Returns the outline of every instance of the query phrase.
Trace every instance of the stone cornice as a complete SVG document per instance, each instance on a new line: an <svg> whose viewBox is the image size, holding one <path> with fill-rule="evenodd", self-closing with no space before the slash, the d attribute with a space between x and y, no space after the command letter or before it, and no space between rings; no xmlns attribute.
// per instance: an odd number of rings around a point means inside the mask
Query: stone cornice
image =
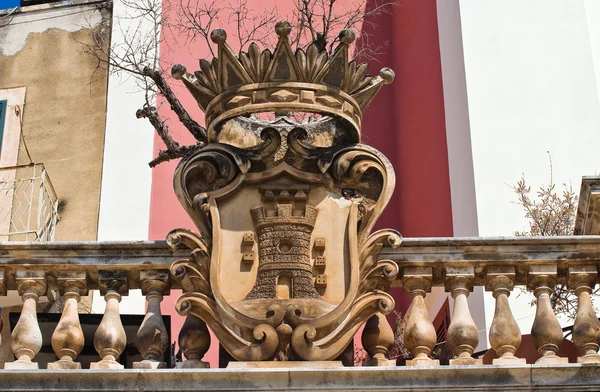
<svg viewBox="0 0 600 392"><path fill-rule="evenodd" d="M429 266L433 268L432 285L443 286L446 267L474 266L474 285L482 285L484 280L484 267L495 265L512 265L516 267L515 284L525 284L529 265L557 263L559 282L565 279L568 266L580 264L600 264L600 236L572 236L568 237L504 237L482 238L405 238L398 249L384 248L379 257L393 261L400 267ZM17 269L45 270L49 272L49 287L55 287L55 275L62 271L88 271L89 289L98 289L98 270L109 269L113 271L127 270L130 288L140 288L139 275L141 270L166 270L174 261L186 257L185 251L172 252L164 241L137 241L133 242L65 242L43 243L10 243L0 244L0 270L5 273L5 285L8 290L16 289L14 274ZM178 288L180 283L172 279L172 288ZM395 280L392 286L401 287L401 281Z"/></svg>
<svg viewBox="0 0 600 392"><path fill-rule="evenodd" d="M381 253L380 258L393 260L401 268L409 266L433 266L433 286L444 286L445 269L449 267L472 266L475 272L474 285L484 285L485 266L515 266L516 273L514 284L525 284L527 280L527 273L530 265L556 263L558 271L558 281L562 283L566 282L567 266L581 264L600 264L600 236L569 236L565 237L504 237L470 238L404 238L401 246L395 250L384 249ZM398 281L394 281L395 286L400 286Z"/></svg>

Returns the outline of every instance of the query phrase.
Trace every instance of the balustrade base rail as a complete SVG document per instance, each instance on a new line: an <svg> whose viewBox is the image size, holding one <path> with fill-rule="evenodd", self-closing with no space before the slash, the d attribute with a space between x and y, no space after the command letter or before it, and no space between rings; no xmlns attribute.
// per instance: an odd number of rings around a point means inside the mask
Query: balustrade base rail
<svg viewBox="0 0 600 392"><path fill-rule="evenodd" d="M550 366L538 365L503 366L457 366L402 368L347 368L257 369L242 371L238 369L158 370L143 370L127 369L123 370L19 371L0 371L0 391L199 391L404 391L555 391L559 390L580 391L600 391L600 365L567 364Z"/></svg>

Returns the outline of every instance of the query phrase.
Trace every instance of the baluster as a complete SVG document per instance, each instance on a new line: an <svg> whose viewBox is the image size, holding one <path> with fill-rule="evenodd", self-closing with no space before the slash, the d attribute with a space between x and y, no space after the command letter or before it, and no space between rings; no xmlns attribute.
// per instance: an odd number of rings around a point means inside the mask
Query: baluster
<svg viewBox="0 0 600 392"><path fill-rule="evenodd" d="M472 358L472 354L479 343L479 333L476 325L471 316L467 299L473 287L474 275L474 268L471 266L462 268L446 268L446 291L450 292L454 301L454 306L452 318L447 335L447 340L448 344L455 354L456 358L450 360L450 365L481 365L483 360Z"/></svg>
<svg viewBox="0 0 600 392"><path fill-rule="evenodd" d="M521 343L521 336L520 329L514 318L509 305L508 298L512 289L515 275L515 269L511 266L487 267L485 287L487 291L492 291L492 295L496 300L494 317L490 327L489 338L491 346L495 351L499 358L493 360L493 364L526 364L526 359L518 358L514 355Z"/></svg>
<svg viewBox="0 0 600 392"><path fill-rule="evenodd" d="M52 347L59 360L48 364L48 369L81 369L81 364L74 361L81 352L84 346L84 337L78 314L78 304L82 295L87 295L86 272L79 273L62 273L58 275L57 280L59 291L64 300L64 308L59 322L52 336Z"/></svg>
<svg viewBox="0 0 600 392"><path fill-rule="evenodd" d="M90 369L122 369L125 367L117 361L124 350L126 345L126 335L121 320L119 312L119 302L121 301L122 295L126 295L128 291L127 280L127 274L124 272L119 272L99 271L99 276L100 290L107 304L103 318L94 336L94 345L97 352L99 353L101 360L90 364Z"/></svg>
<svg viewBox="0 0 600 392"><path fill-rule="evenodd" d="M17 359L15 362L5 363L5 369L39 369L38 363L32 361L41 349L42 345L42 334L37 319L37 314L36 309L39 297L45 294L47 289L45 274L43 271L21 271L16 272L16 281L19 293L23 300L23 305L20 317L11 335L11 348Z"/></svg>
<svg viewBox="0 0 600 392"><path fill-rule="evenodd" d="M551 364L568 363L568 358L562 358L557 355L559 347L563 340L563 332L559 322L552 308L550 296L556 284L557 269L556 265L534 265L530 267L528 274L528 288L533 291L537 301L536 313L531 332L534 344L541 356L536 362L538 364Z"/></svg>
<svg viewBox="0 0 600 392"><path fill-rule="evenodd" d="M406 347L412 354L414 358L406 361L406 366L434 366L439 365L439 361L429 358L436 343L436 332L430 318L425 303L424 298L427 292L431 290L432 271L432 267L407 267L403 269L403 289L412 295L412 301L407 313L405 316L407 320L404 335L404 342Z"/></svg>
<svg viewBox="0 0 600 392"><path fill-rule="evenodd" d="M145 296L148 303L144 319L137 333L137 347L141 354L144 360L140 362L134 362L133 368L155 369L167 367L163 360L165 351L169 348L169 337L163 319L161 312L160 305L163 299L163 295L169 295L168 276L168 271L152 271L140 271L140 277L142 292Z"/></svg>
<svg viewBox="0 0 600 392"><path fill-rule="evenodd" d="M184 361L177 364L176 368L208 368L210 367L209 363L202 361L202 359L210 347L211 339L207 326L202 320L191 314L188 314L180 332L178 340L179 346L185 357Z"/></svg>
<svg viewBox="0 0 600 392"><path fill-rule="evenodd" d="M574 266L569 268L569 276L568 283L569 289L574 290L578 298L578 305L577 312L573 327L573 341L583 355L577 358L577 363L600 363L600 356L598 352L600 345L600 323L592 305L590 295L596 283L597 275L597 267L594 265L586 265L584 266Z"/></svg>
<svg viewBox="0 0 600 392"><path fill-rule="evenodd" d="M394 343L394 333L386 317L380 313L376 313L366 323L362 333L361 339L363 347L367 352L371 358L363 363L363 366L396 366L396 360L391 360L388 358L389 352Z"/></svg>

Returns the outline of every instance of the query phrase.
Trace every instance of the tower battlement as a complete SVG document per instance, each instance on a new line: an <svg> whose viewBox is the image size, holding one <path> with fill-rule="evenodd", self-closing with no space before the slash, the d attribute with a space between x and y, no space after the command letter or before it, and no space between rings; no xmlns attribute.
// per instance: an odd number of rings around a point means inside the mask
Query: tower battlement
<svg viewBox="0 0 600 392"><path fill-rule="evenodd" d="M316 208L307 205L304 209L304 215L299 216L293 214L293 209L292 204L279 204L276 209L274 216L269 216L266 212L264 206L255 207L251 209L252 216L256 229L264 225L282 224L291 225L302 225L309 226L313 230L317 216L317 212Z"/></svg>

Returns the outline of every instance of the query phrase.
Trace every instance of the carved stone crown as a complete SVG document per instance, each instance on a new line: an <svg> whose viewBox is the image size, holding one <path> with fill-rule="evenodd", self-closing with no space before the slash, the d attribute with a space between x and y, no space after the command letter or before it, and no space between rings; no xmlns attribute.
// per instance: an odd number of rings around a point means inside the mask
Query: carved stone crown
<svg viewBox="0 0 600 392"><path fill-rule="evenodd" d="M319 51L315 44L310 45L306 51L299 49L293 52L288 37L292 27L287 21L276 23L275 31L279 37L274 53L267 49L261 52L258 46L252 42L247 52L240 52L238 57L226 42L226 32L219 28L210 33L212 41L218 45L218 57L210 61L200 59L200 70L189 75L183 65L175 65L172 69L173 78L182 80L204 112L210 142L215 142L221 126L230 119L259 112L306 112L324 114L340 119L348 124L356 143L359 140L362 112L373 99L383 84L390 84L394 78L393 70L384 67L378 76L367 75L367 64L357 65L355 60L348 62L348 46L356 39L352 30L344 30L339 34L340 43L331 56Z"/></svg>

